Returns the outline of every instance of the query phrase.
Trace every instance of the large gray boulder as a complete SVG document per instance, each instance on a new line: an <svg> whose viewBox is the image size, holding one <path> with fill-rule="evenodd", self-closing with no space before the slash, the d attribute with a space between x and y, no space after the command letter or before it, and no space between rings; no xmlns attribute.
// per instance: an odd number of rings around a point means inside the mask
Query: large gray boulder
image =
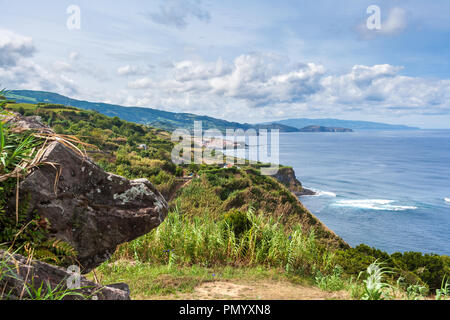
<svg viewBox="0 0 450 320"><path fill-rule="evenodd" d="M83 299L102 300L129 300L130 296L129 287L125 284L115 284L106 286L102 286L88 280L79 274L73 273L73 269L68 271L63 268L54 266L43 262L34 260L28 261L28 259L18 254L11 254L4 251L0 250L0 275L1 273L0 282L0 300L5 299L34 299L38 298L37 290L42 287L42 293L50 295L49 287L51 288L54 299L61 297L63 293L67 294L63 300Z"/></svg>
<svg viewBox="0 0 450 320"><path fill-rule="evenodd" d="M78 151L58 141L53 141L48 146L41 160L41 165L30 172L20 183L20 202L27 203L26 207L31 218L37 214L42 218L46 218L50 223L50 229L51 235L72 245L78 253L77 260L81 263L82 273L87 273L109 258L119 244L130 241L147 233L162 223L168 213L168 203L150 182L145 179L129 180L123 177L106 172ZM25 127L28 122L26 117L22 117L12 122ZM10 209L15 211L15 199L11 199ZM33 122L32 128L37 130L36 119L32 118ZM42 125L43 130L48 131L46 127Z"/></svg>

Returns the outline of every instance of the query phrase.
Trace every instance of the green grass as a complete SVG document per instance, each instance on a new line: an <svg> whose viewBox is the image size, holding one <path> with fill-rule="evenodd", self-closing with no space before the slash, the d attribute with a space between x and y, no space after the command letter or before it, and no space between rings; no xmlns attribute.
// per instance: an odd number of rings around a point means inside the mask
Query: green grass
<svg viewBox="0 0 450 320"><path fill-rule="evenodd" d="M321 289L325 291L339 291L344 289L346 285L346 282L343 277L343 271L341 267L340 266L336 266L331 274L327 275L323 275L320 271L318 271L315 277L315 284Z"/></svg>
<svg viewBox="0 0 450 320"><path fill-rule="evenodd" d="M133 260L140 263L162 263L170 265L188 266L197 265L208 267L217 266L234 266L238 267L259 265L267 267L282 268L288 273L293 273L307 275L319 270L325 273L333 269L333 254L318 243L313 231L304 234L300 225L288 230L278 221L273 218L262 215L256 215L250 210L245 213L250 224L237 236L234 228L227 223L226 219L218 219L208 215L196 216L186 216L176 209L171 211L165 221L157 228L146 235L131 242L120 246L113 257L113 261L120 260Z"/></svg>

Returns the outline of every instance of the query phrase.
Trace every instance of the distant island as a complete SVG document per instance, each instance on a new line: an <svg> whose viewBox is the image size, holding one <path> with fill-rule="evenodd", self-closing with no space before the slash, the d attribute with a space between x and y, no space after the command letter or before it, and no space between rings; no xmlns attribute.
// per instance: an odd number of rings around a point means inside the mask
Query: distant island
<svg viewBox="0 0 450 320"><path fill-rule="evenodd" d="M265 124L275 123L290 126L298 129L302 129L311 126L335 127L338 128L348 128L354 130L416 130L420 129L420 128L403 125L390 124L374 122L364 121L344 120L327 118L321 119L317 119L300 118L296 119L290 119L282 120L274 122L266 123Z"/></svg>
<svg viewBox="0 0 450 320"><path fill-rule="evenodd" d="M298 130L300 131L298 132L354 132L352 129L335 127L329 127L314 125L310 125L312 126L308 126Z"/></svg>

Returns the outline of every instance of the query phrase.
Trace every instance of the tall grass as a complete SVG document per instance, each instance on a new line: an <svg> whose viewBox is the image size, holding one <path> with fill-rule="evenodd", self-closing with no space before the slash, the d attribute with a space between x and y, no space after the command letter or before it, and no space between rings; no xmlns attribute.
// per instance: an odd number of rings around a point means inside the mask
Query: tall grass
<svg viewBox="0 0 450 320"><path fill-rule="evenodd" d="M147 262L189 266L195 264L208 267L220 265L243 266L251 266L260 265L283 268L288 272L307 274L312 274L319 270L325 274L334 269L334 256L327 250L318 245L313 231L308 233L303 233L301 226L294 227L290 232L286 231L282 224L270 217L255 214L251 209L246 212L250 225L248 229L238 234L234 232L232 226L224 219L215 220L209 215L186 217L176 208L170 212L162 225L148 234L129 243L120 246L114 256L113 260L125 259L143 263Z"/></svg>

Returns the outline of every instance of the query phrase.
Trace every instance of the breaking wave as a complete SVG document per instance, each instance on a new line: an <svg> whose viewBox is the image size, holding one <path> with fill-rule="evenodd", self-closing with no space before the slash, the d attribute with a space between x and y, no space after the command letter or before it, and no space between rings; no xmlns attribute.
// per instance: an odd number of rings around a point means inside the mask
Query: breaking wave
<svg viewBox="0 0 450 320"><path fill-rule="evenodd" d="M313 188L305 187L308 189L315 192L316 194L313 196L321 196L332 197L336 197L337 195L335 193L327 191L324 191Z"/></svg>
<svg viewBox="0 0 450 320"><path fill-rule="evenodd" d="M374 210L395 211L414 210L418 207L412 206L396 205L394 200L374 199L366 199L362 200L339 200L333 205L341 207L350 207L363 209Z"/></svg>
<svg viewBox="0 0 450 320"><path fill-rule="evenodd" d="M315 191L317 196L321 196L336 197L336 194L332 192L323 191L317 190L318 191L314 190Z"/></svg>

